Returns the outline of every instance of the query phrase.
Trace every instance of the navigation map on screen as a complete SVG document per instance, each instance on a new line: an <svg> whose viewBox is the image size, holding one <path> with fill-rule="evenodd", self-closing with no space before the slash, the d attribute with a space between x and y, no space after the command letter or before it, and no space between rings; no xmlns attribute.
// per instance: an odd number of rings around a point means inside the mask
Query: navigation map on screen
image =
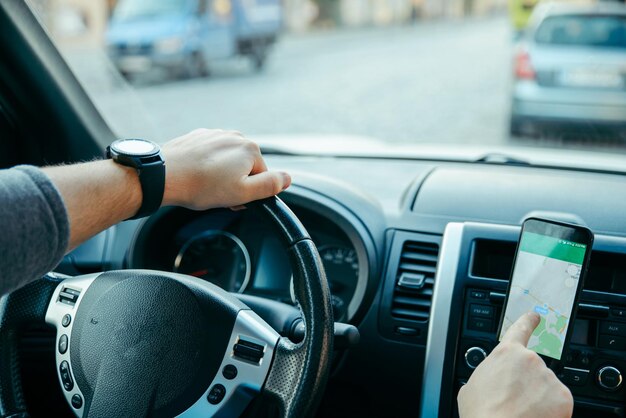
<svg viewBox="0 0 626 418"><path fill-rule="evenodd" d="M531 232L523 232L514 268L511 286L500 336L500 340L509 327L520 317L529 311L535 311L540 315L541 321L529 340L528 348L538 353L560 360L566 337L586 249L587 245Z"/></svg>

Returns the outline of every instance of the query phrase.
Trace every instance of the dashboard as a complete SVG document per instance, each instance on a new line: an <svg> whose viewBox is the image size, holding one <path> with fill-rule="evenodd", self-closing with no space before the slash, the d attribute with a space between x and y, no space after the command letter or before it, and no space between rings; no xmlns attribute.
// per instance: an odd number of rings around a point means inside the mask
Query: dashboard
<svg viewBox="0 0 626 418"><path fill-rule="evenodd" d="M295 184L281 195L307 228L319 250L331 288L336 320L357 325L361 335L360 345L335 354L334 368L318 416L395 416L456 417L456 392L469 378L474 368L496 346L496 334L521 223L529 215L588 225L596 235L589 273L581 299L572 340L560 377L576 398L575 417L626 417L626 391L621 379L626 370L626 215L626 174L504 165L400 159L266 155L268 166L290 172ZM206 279L230 291L258 296L292 304L290 267L275 234L252 211L219 209L199 212L178 208L164 208L147 220L123 222L91 240L66 257L59 269L72 275L102 269L137 268L184 272Z"/></svg>
<svg viewBox="0 0 626 418"><path fill-rule="evenodd" d="M246 210L215 209L203 212L196 212L182 208L170 208L161 212L141 225L132 243L128 261L129 268L169 271L192 275L208 281L230 292L259 296L294 305L292 274L287 254L274 231L253 212ZM290 207L303 223L317 247L329 282L335 319L339 322L348 322L353 320L363 302L369 274L369 264L363 236L357 233L352 222L328 207L320 212L307 208L305 201L295 202L293 198L286 197L293 202Z"/></svg>

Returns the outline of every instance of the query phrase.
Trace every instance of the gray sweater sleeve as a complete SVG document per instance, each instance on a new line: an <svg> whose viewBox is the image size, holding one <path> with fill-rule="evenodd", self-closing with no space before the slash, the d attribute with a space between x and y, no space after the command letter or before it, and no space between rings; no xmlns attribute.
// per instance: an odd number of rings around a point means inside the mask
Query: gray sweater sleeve
<svg viewBox="0 0 626 418"><path fill-rule="evenodd" d="M48 177L38 168L30 166L20 166L0 171L0 295L7 293L30 281L38 278L55 267L65 254L69 241L69 219L61 195Z"/></svg>

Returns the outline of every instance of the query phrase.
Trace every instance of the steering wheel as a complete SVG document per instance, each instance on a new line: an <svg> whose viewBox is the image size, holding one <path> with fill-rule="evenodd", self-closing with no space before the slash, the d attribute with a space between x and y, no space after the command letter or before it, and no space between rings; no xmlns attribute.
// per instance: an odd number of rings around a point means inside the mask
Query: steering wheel
<svg viewBox="0 0 626 418"><path fill-rule="evenodd" d="M298 219L280 199L274 197L246 205L277 230L287 251L293 272L295 294L303 315L306 331L304 340L297 344L280 335L248 307L232 295L218 287L194 277L161 271L139 270L119 270L60 279L50 275L31 283L0 299L0 417L27 417L18 363L17 334L24 326L45 322L56 328L56 360L57 372L65 397L78 417L102 417L239 416L255 396L262 395L275 403L282 417L299 417L311 415L317 407L329 373L333 339L333 318L330 294L322 263L315 245Z"/></svg>

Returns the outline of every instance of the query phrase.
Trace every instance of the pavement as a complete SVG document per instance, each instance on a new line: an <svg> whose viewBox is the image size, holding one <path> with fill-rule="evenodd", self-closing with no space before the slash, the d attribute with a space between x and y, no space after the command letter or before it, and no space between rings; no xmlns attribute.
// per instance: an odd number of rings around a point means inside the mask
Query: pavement
<svg viewBox="0 0 626 418"><path fill-rule="evenodd" d="M69 60L107 120L120 137L143 136L163 141L199 127L215 127L238 130L253 138L268 135L279 135L288 140L291 135L356 135L403 143L432 143L509 144L508 121L513 38L505 15L462 20L422 22L402 27L330 30L283 36L271 52L266 68L257 74L245 57L212 63L210 77L187 80L144 79L127 86L107 61L103 53L67 53Z"/></svg>

